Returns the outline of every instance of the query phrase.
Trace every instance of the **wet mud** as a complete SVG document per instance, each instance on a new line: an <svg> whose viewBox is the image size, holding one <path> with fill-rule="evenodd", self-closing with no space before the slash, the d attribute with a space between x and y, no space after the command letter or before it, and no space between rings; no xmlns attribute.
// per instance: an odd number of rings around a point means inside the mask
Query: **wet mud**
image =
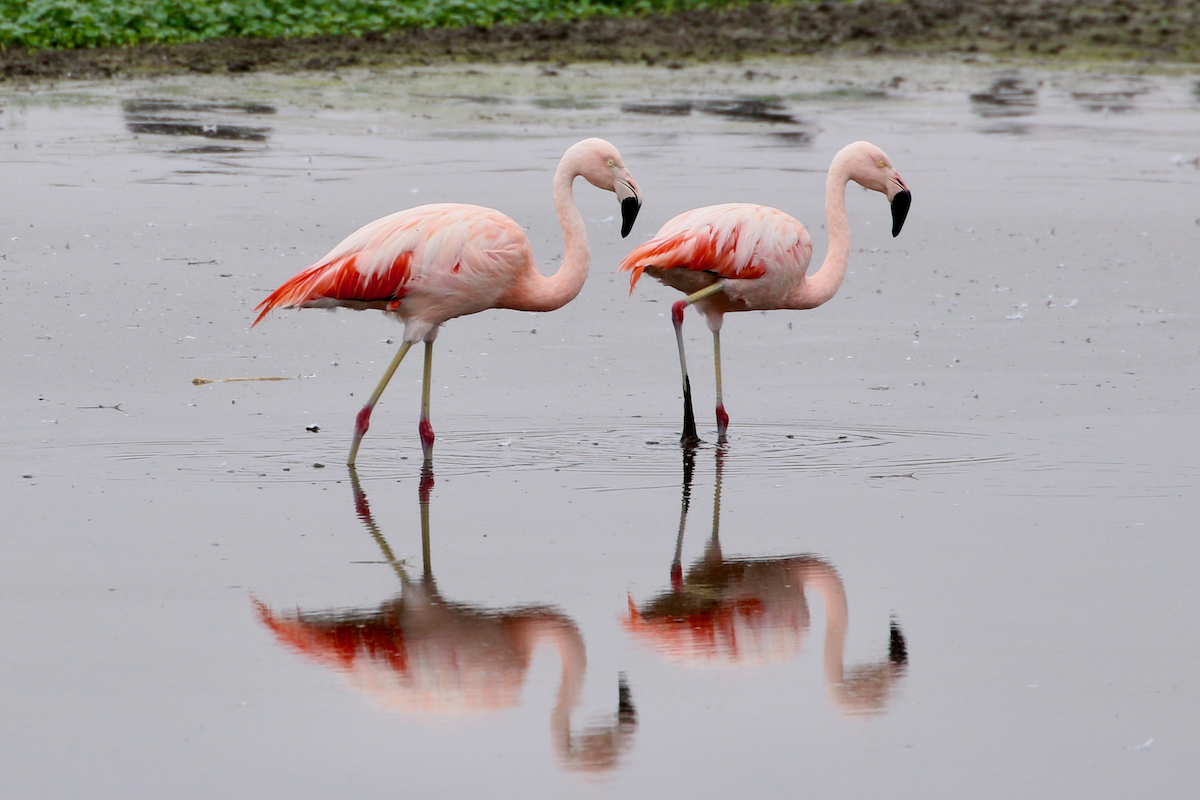
<svg viewBox="0 0 1200 800"><path fill-rule="evenodd" d="M964 0L861 0L851 3L829 1L786 5L754 4L722 10L698 10L662 16L610 17L480 28L387 31L356 37L319 37L306 39L230 40L201 43L55 51L0 50L0 76L9 80L146 76L181 73L244 74L260 70L315 71L457 62L636 63L674 67L697 61L737 61L748 58L838 53L854 55L947 54L1069 60L1083 59L1194 62L1200 57L1200 3L1195 0L994 0L981 4Z"/></svg>

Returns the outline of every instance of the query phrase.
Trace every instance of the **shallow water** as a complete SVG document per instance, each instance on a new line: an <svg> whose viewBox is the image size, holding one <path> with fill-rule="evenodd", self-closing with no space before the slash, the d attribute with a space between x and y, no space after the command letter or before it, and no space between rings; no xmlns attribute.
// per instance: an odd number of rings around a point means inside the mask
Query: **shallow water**
<svg viewBox="0 0 1200 800"><path fill-rule="evenodd" d="M707 69L502 68L66 85L0 96L0 314L2 454L3 760L4 797L394 796L397 792L515 797L781 795L938 797L1187 796L1200 709L1197 564L1197 267L1200 105L1194 77L1010 71L987 65L791 61ZM454 200L496 206L525 224L544 272L562 257L548 179L564 148L589 134L617 143L647 196L640 220L624 242L613 198L579 184L593 271L579 299L553 314L485 313L449 322L435 347L435 473L422 484L417 430L420 370L414 355L385 394L359 456L358 485L343 465L354 414L397 347L400 329L377 313L287 311L248 331L255 303L362 223L407 205ZM823 175L835 150L857 138L883 146L913 190L915 205L896 240L882 199L851 190L851 269L839 296L818 311L731 315L722 336L730 441L685 461L678 446L679 384L667 289L644 280L630 297L615 262L678 211L709 203L748 199L785 208L807 224L823 258ZM711 425L711 358L706 328L690 313L686 329L699 417ZM193 385L194 380L253 376L296 380Z"/></svg>

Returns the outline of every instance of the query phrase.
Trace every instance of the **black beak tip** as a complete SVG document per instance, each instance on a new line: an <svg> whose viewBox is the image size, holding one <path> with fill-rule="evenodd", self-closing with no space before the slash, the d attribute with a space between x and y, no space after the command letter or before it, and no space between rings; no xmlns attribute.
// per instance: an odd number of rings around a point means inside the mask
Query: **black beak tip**
<svg viewBox="0 0 1200 800"><path fill-rule="evenodd" d="M621 201L621 209L622 221L621 234L622 238L627 237L633 226L640 209L641 205L640 201L635 197L628 197Z"/></svg>
<svg viewBox="0 0 1200 800"><path fill-rule="evenodd" d="M911 204L911 194L909 190L905 189L895 195L892 201L891 206L893 221L893 226L892 233L893 237L897 237L902 228Z"/></svg>

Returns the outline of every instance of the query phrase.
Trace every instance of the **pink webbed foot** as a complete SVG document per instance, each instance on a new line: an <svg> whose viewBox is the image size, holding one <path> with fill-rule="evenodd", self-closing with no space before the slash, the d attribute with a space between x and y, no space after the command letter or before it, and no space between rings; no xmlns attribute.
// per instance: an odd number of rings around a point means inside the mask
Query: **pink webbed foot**
<svg viewBox="0 0 1200 800"><path fill-rule="evenodd" d="M434 485L434 477L431 465L427 464L422 467L419 485L419 502L423 505L427 507L430 499L431 491Z"/></svg>

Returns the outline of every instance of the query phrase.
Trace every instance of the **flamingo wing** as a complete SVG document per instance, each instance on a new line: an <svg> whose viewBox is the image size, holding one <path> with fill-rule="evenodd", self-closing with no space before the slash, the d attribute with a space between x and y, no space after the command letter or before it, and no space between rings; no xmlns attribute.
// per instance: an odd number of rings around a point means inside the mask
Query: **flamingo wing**
<svg viewBox="0 0 1200 800"><path fill-rule="evenodd" d="M675 268L712 272L724 278L747 279L761 278L774 268L807 265L812 249L811 239L801 224L791 216L771 207L739 203L705 207L686 212L667 222L651 240L633 250L618 266L620 271L631 271L630 293L646 268L670 269Z"/></svg>
<svg viewBox="0 0 1200 800"><path fill-rule="evenodd" d="M280 286L257 306L258 314L253 327L275 308L343 306L395 310L409 293L420 288L446 297L459 287L445 285L465 282L497 287L510 277L514 266L532 257L522 229L508 217L492 209L464 204L433 204L398 212L367 224L338 244L330 253Z"/></svg>

